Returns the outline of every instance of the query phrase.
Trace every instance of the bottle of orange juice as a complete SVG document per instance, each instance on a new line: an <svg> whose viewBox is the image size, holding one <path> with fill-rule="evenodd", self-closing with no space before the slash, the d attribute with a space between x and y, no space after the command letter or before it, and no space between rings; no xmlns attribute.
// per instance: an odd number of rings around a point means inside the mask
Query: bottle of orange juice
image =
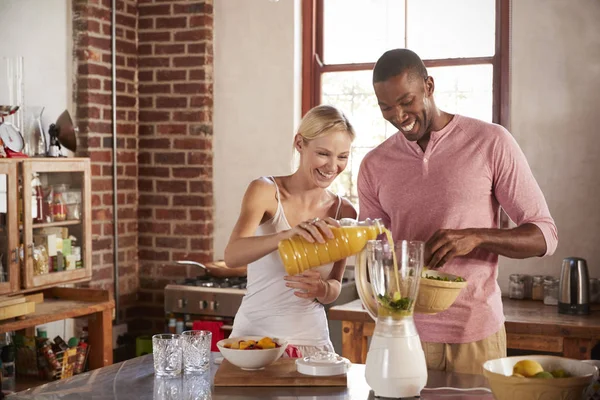
<svg viewBox="0 0 600 400"><path fill-rule="evenodd" d="M343 259L358 253L366 246L368 240L375 240L379 234L383 233L387 230L379 220L356 221L351 219L344 219L340 221L342 226L338 228L332 227L334 238L328 240L324 243L312 243L300 236L296 236L281 241L278 246L279 253L288 275L296 275L306 270Z"/></svg>

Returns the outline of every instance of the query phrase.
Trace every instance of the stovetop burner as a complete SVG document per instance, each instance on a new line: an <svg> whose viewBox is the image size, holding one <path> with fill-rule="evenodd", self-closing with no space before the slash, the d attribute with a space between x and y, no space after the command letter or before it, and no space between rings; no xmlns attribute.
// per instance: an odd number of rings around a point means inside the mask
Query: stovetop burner
<svg viewBox="0 0 600 400"><path fill-rule="evenodd" d="M247 284L247 277L242 277L220 278L206 276L199 276L192 278L187 278L182 282L177 283L188 286L194 286L212 288L222 288L241 289L245 289Z"/></svg>

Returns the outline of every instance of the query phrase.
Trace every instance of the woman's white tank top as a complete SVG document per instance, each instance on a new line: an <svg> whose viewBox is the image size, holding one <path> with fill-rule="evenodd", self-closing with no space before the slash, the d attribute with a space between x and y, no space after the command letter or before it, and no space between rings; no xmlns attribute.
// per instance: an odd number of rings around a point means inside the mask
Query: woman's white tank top
<svg viewBox="0 0 600 400"><path fill-rule="evenodd" d="M248 265L247 274L247 292L235 317L231 337L251 335L276 337L287 340L291 345L304 346L321 346L330 344L329 332L324 306L314 300L304 299L294 296L295 289L287 288L283 277L287 275L277 250ZM275 183L278 205L275 215L257 228L256 236L272 234L291 228L286 218L281 202L279 190L274 178L269 177ZM316 268L324 279L327 279L333 267L333 263ZM339 219L342 200L338 195L338 206L335 219Z"/></svg>

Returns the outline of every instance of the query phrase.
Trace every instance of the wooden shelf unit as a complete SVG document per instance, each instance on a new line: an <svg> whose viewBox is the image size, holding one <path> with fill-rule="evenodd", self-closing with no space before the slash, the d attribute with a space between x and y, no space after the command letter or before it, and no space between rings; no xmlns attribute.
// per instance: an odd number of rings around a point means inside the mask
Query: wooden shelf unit
<svg viewBox="0 0 600 400"><path fill-rule="evenodd" d="M26 315L24 319L0 321L0 333L15 331L28 336L35 336L35 327L44 324L69 318L88 317L88 337L90 348L88 363L90 370L113 364L112 339L112 321L114 306L114 301L110 293L105 290L81 288L72 288L54 287L43 291L44 301L36 305L35 312ZM27 381L33 386L48 382L25 378L25 382L17 384L20 389L27 388Z"/></svg>

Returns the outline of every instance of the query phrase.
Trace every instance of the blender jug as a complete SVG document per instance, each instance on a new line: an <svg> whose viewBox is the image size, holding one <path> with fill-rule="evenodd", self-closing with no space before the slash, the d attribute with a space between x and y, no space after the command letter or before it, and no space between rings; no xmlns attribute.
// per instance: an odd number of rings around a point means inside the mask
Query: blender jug
<svg viewBox="0 0 600 400"><path fill-rule="evenodd" d="M389 397L393 398L419 396L427 380L427 371L425 357L414 321L413 316L423 266L424 250L424 242L400 240L395 245L381 240L371 240L357 258L355 269L357 290L362 302L376 324L366 362L365 375L367 382L377 396Z"/></svg>

